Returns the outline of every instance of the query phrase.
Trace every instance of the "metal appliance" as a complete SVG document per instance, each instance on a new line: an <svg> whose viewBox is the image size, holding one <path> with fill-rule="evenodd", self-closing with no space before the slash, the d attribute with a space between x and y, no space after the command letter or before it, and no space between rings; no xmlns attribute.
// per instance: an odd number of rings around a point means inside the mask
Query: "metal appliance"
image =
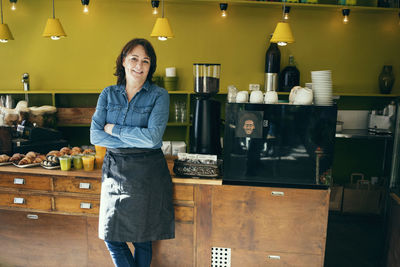
<svg viewBox="0 0 400 267"><path fill-rule="evenodd" d="M224 173L223 184L270 185L292 185L308 187L327 187L320 183L324 173L332 167L337 113L337 106L292 105L284 104L258 104L226 103L226 112L224 142Z"/></svg>
<svg viewBox="0 0 400 267"><path fill-rule="evenodd" d="M61 132L54 129L41 127L27 126L21 124L16 127L14 126L0 126L0 153L5 154L11 155L15 153L26 153L30 151L34 151L40 153L46 153L52 150L58 150L63 147L68 146L68 142L64 140Z"/></svg>
<svg viewBox="0 0 400 267"><path fill-rule="evenodd" d="M196 93L195 98L193 119L190 138L190 153L221 155L220 130L220 103L211 97L219 92L220 64L204 63L193 63L194 79L194 90Z"/></svg>

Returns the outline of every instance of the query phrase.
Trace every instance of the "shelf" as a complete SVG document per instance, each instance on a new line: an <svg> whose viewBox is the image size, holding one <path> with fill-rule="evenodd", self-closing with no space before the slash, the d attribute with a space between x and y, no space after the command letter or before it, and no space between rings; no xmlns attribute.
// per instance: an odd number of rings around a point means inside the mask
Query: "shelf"
<svg viewBox="0 0 400 267"><path fill-rule="evenodd" d="M369 12L398 12L400 9L398 8L388 8L372 6L376 2L372 0L367 1L363 0L362 2L366 4L366 6L359 6L357 5L353 6L341 5L335 4L336 0L320 0L321 3L316 4L302 3L292 3L286 2L285 5L288 6L303 8L312 9L337 9L348 8L352 10ZM259 7L263 7L267 8L272 7L280 8L285 3L281 2L258 1L252 0L228 0L224 2L226 2L230 5L248 6ZM168 3L176 3L183 4L181 3L190 4L215 4L221 2L214 0L169 0Z"/></svg>
<svg viewBox="0 0 400 267"><path fill-rule="evenodd" d="M337 138L354 139L390 139L393 137L392 134L375 134L371 133L366 129L346 129L341 132L335 134L336 139Z"/></svg>
<svg viewBox="0 0 400 267"><path fill-rule="evenodd" d="M57 124L57 127L89 127L92 125L88 124Z"/></svg>
<svg viewBox="0 0 400 267"><path fill-rule="evenodd" d="M184 127L192 125L188 122L183 123L179 122L169 122L168 121L167 126L180 127Z"/></svg>
<svg viewBox="0 0 400 267"><path fill-rule="evenodd" d="M400 94L388 94L370 93L345 93L337 92L332 94L335 96L343 96L360 97L387 97L391 98L398 97L400 96Z"/></svg>

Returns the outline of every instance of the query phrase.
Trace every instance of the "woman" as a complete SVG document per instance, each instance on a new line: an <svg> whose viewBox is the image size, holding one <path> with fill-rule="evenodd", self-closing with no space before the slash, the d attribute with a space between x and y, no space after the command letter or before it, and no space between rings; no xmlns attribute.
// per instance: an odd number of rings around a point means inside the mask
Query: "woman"
<svg viewBox="0 0 400 267"><path fill-rule="evenodd" d="M156 54L151 44L146 39L133 39L124 46L116 62L117 85L110 86L104 89L99 97L96 109L92 119L90 132L91 144L107 147L107 152L104 158L99 220L99 238L104 239L115 266L150 266L152 255L152 245L151 241L174 238L174 213L172 199L172 182L165 159L161 150L162 138L168 120L169 108L169 96L166 90L155 85L151 81L156 68ZM134 257L126 242L132 242L135 248Z"/></svg>

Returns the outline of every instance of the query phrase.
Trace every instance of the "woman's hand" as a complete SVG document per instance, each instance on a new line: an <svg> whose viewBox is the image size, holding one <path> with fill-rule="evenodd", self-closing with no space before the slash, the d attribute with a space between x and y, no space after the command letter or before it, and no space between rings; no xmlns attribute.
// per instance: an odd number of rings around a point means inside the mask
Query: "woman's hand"
<svg viewBox="0 0 400 267"><path fill-rule="evenodd" d="M112 130L114 126L114 124L106 124L104 127L104 131L109 134L112 135Z"/></svg>

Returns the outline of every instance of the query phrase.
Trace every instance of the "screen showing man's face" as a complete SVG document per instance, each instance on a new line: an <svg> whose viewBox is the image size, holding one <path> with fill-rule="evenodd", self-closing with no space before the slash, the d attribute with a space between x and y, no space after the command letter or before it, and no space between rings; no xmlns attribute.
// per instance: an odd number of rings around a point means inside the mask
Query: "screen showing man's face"
<svg viewBox="0 0 400 267"><path fill-rule="evenodd" d="M251 135L253 131L255 128L255 126L253 120L246 120L244 123L244 124L243 128L245 132L247 135Z"/></svg>

